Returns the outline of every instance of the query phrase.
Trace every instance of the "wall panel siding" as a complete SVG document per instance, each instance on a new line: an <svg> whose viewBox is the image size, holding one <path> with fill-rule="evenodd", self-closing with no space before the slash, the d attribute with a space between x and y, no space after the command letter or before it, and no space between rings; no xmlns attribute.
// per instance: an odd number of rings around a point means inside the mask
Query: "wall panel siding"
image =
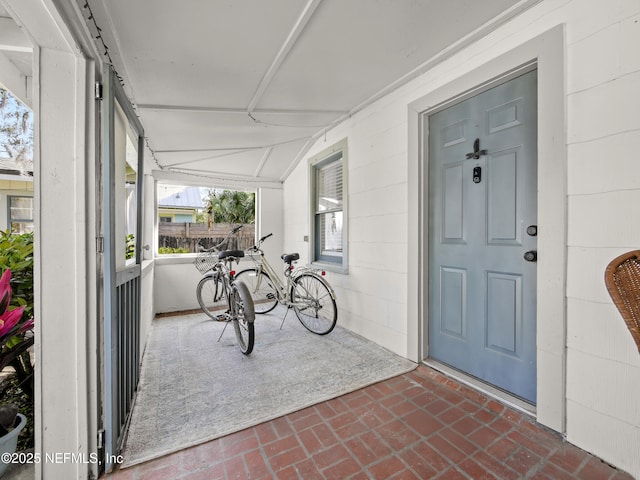
<svg viewBox="0 0 640 480"><path fill-rule="evenodd" d="M594 409L586 407L580 403L570 399L567 406L572 415L568 419L567 427L572 433L572 437L581 439L579 447L591 452L598 452L599 458L616 459L614 465L623 471L630 472L635 478L639 478L640 466L640 456L636 453L640 451L640 437L638 433L638 427L631 423L625 422Z"/></svg>
<svg viewBox="0 0 640 480"><path fill-rule="evenodd" d="M567 396L572 401L594 411L603 413L622 422L632 425L640 419L640 402L631 401L640 397L640 383L634 381L640 372L640 367L598 357L589 352L585 353L574 349L569 351L568 360L568 367L577 374L568 378L567 387ZM591 377L591 382L582 381L583 376ZM610 395L613 390L617 391L618 395ZM576 375L581 371L583 375Z"/></svg>
<svg viewBox="0 0 640 480"><path fill-rule="evenodd" d="M349 202L350 250L349 275L332 275L329 280L338 285L339 323L404 356L407 351L408 333L420 319L407 317L406 291L406 266L417 254L407 250L408 232L418 219L409 217L408 167L418 160L407 155L407 106L560 24L565 26L566 56L565 83L554 86L565 91L566 106L567 161L566 203L556 208L567 208L566 323L568 360L565 372L558 370L558 331L546 327L565 320L560 317L538 328L538 365L544 393L547 378L552 386L565 374L567 395L561 402L549 400L555 397L543 393L538 411L562 410L560 403L566 403L566 434L569 441L640 477L640 412L629 404L640 394L640 357L616 309L612 305L603 282L603 272L608 262L622 251L640 247L640 216L628 214L640 203L640 179L637 160L640 149L640 56L636 55L640 37L640 3L636 0L544 0L518 17L359 112L326 134L285 181L286 245L297 246L308 232L308 208L297 203L307 187L307 159L346 136L349 143ZM544 188L538 193L545 202Z"/></svg>
<svg viewBox="0 0 640 480"><path fill-rule="evenodd" d="M574 195L600 193L606 193L618 190L636 190L638 186L638 180L635 173L638 167L638 145L640 145L640 130L633 130L590 141L568 145L568 195Z"/></svg>
<svg viewBox="0 0 640 480"><path fill-rule="evenodd" d="M594 140L630 131L636 131L640 129L640 116L636 115L640 108L640 97L637 93L637 88L640 83L640 71L619 77L600 85L568 95L568 140L569 144Z"/></svg>
<svg viewBox="0 0 640 480"><path fill-rule="evenodd" d="M629 189L627 190L614 190L607 192L569 196L568 213L571 220L568 235L568 243L572 246L595 247L619 247L623 248L634 245L640 238L640 215L626 215L629 209L640 204L640 189ZM593 219L598 219L597 225Z"/></svg>
<svg viewBox="0 0 640 480"><path fill-rule="evenodd" d="M616 79L622 76L640 70L640 58L635 47L637 41L634 36L637 35L637 26L640 18L637 14L614 22L586 37L573 43L567 47L569 62L569 72L567 89L569 93L573 93L589 89ZM612 49L613 44L616 48Z"/></svg>
<svg viewBox="0 0 640 480"><path fill-rule="evenodd" d="M567 334L567 347L571 350L632 366L640 367L640 357L635 344L625 324L618 317L618 312L610 302L598 302L590 300L570 298L567 304L569 320ZM601 335L604 328L606 335Z"/></svg>
<svg viewBox="0 0 640 480"><path fill-rule="evenodd" d="M640 396L640 355L623 321L611 302L603 281L603 273L609 261L623 251L640 247L640 220L627 212L640 202L640 179L633 173L638 171L635 153L640 146L640 120L637 114L639 107L640 61L635 46L640 40L639 3L618 1L608 6L612 9L606 13L596 1L589 31L584 23L572 22L574 41L568 44L567 98L568 176L567 354L567 436L568 440L606 459L636 476L640 475L640 407L632 399Z"/></svg>

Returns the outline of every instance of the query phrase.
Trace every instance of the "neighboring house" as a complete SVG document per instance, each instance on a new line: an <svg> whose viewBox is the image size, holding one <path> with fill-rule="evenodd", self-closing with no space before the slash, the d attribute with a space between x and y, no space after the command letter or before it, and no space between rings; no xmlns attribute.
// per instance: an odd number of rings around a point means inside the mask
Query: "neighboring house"
<svg viewBox="0 0 640 480"><path fill-rule="evenodd" d="M176 222L195 223L197 214L203 209L202 193L200 187L188 187L164 185L158 185L158 198L157 202L158 208L158 214L160 222Z"/></svg>
<svg viewBox="0 0 640 480"><path fill-rule="evenodd" d="M22 172L18 167L13 159L0 157L0 229L4 231L10 229L15 233L24 233L33 231L34 219L33 206L33 172Z"/></svg>
<svg viewBox="0 0 640 480"><path fill-rule="evenodd" d="M459 49L444 50L412 79L397 86L324 132L281 180L253 184L258 200L256 223L274 233L273 251L300 251L302 264L328 257L334 264L328 278L336 288L341 325L412 361L456 365L474 378L478 361L498 371L484 355L488 351L517 364L521 346L526 343L525 374L536 391L522 390L508 365L508 386L491 377L497 397L505 388L518 396L538 422L565 436L569 441L640 479L640 354L604 287L603 273L609 260L640 245L640 217L632 208L640 204L640 182L637 159L640 148L640 55L640 3L636 0L539 0L482 35L467 37ZM97 48L79 2L68 0L1 0L32 40L37 53L36 132L34 221L36 226L36 452L68 452L85 455L104 450L111 455L126 418L113 402L112 352L119 326L113 292L132 281L136 299L140 298L140 350L144 347L158 297L170 308L187 308L179 302L192 297L196 272L186 259L155 259L148 249L128 271L111 258L120 247L110 236L110 216L121 211L111 203L110 162L115 162L108 133L114 118L100 113L119 100L134 131L134 145L144 145L144 131L121 93L115 96L103 48ZM531 268L530 250L538 250L536 273L484 266L488 288L472 293L511 299L495 312L504 322L491 327L466 360L457 343L473 326L460 299L472 292L471 270L491 254L451 265L448 246L466 244L468 231L478 233L478 221L489 222L489 244L518 251L518 268ZM147 154L140 164L138 246L153 242L157 215L153 198L157 182L176 180ZM505 133L518 123L538 127L521 141L529 153L508 149L482 154L488 133ZM96 478L98 466L88 462L56 464L43 462L35 466L37 478ZM309 187L335 161L340 162L346 180L340 192L325 196ZM525 188L536 211L524 214L516 194ZM511 224L495 223L492 208L514 213ZM494 89L522 75L536 88L512 84L508 92ZM453 107L467 101L475 121L467 121ZM494 197L484 190L488 184L505 185L517 181ZM440 156L441 151L458 148L460 164ZM156 61L150 58L147 85L153 89ZM206 182L208 178L182 172L181 181ZM536 165L512 162L535 151ZM487 198L490 210L478 209L473 196ZM522 331L522 318L533 315L535 326ZM101 28L117 30L122 18L113 18ZM101 103L96 101L96 82L105 86ZM496 92L496 98L472 97L469 93ZM254 171L261 171L261 156L256 156ZM137 373L138 356L127 365ZM173 15L158 8L152 16ZM127 50L127 37L121 36L121 49ZM239 113L221 108L215 115ZM309 239L319 247L311 252Z"/></svg>

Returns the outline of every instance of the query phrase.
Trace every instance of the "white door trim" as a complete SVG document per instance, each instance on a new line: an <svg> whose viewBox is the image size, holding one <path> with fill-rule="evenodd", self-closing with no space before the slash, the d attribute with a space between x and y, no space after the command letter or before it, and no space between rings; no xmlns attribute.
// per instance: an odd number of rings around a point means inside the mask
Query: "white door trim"
<svg viewBox="0 0 640 480"><path fill-rule="evenodd" d="M426 321L428 296L425 292L428 278L427 232L428 194L427 190L428 152L422 148L426 144L428 133L423 121L426 113L464 95L476 91L526 65L536 64L538 71L538 222L540 229L538 237L537 326L537 421L559 432L565 432L566 340L566 203L566 132L564 36L564 27L560 25L461 76L410 104L408 109L409 153L408 180L408 251L418 253L409 257L407 268L408 280L407 307L409 321L407 339L408 358L420 362L428 356L427 328L422 328Z"/></svg>

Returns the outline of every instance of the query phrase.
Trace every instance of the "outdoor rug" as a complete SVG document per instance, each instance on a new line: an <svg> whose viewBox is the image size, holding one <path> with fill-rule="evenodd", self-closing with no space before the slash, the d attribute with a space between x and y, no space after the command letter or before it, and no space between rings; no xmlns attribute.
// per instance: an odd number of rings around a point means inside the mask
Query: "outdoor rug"
<svg viewBox="0 0 640 480"><path fill-rule="evenodd" d="M237 347L233 326L229 325L218 343L224 323L211 321L203 313L154 319L142 365L140 384L124 450L124 468L238 431L359 389L371 384L405 373L415 368L415 364L339 326L326 336L319 336L309 332L299 322L293 311L289 312L281 330L280 326L286 309L278 307L270 314L256 316L256 340L253 354L244 356Z"/></svg>

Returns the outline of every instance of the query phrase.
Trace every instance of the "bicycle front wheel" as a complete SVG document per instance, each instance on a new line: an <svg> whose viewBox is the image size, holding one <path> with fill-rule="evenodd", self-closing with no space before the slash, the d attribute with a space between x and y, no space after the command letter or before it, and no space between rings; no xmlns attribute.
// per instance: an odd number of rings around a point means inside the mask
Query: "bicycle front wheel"
<svg viewBox="0 0 640 480"><path fill-rule="evenodd" d="M237 273L235 278L241 280L248 288L254 303L255 313L260 314L268 313L274 309L278 303L278 298L276 288L273 283L268 274L262 271L258 275L258 269L248 269Z"/></svg>
<svg viewBox="0 0 640 480"><path fill-rule="evenodd" d="M203 277L199 282L196 289L196 295L199 304L204 313L214 320L218 320L218 317L226 311L227 303L225 296L223 283L216 271L210 275Z"/></svg>
<svg viewBox="0 0 640 480"><path fill-rule="evenodd" d="M255 338L254 321L255 315L253 301L245 284L237 281L232 284L230 301L231 305L231 315L234 328L240 348L243 354L247 355L251 353L253 349Z"/></svg>
<svg viewBox="0 0 640 480"><path fill-rule="evenodd" d="M316 275L311 273L305 273L295 278L291 291L291 299L294 310L299 320L305 328L314 333L320 335L324 335L330 333L334 328L337 322L337 308L334 294L330 286L322 279Z"/></svg>

